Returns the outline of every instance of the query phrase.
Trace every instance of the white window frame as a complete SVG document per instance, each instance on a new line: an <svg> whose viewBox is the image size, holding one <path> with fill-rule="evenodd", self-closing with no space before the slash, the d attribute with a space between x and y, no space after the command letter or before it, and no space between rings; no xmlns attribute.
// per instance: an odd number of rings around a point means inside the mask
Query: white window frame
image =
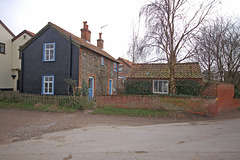
<svg viewBox="0 0 240 160"><path fill-rule="evenodd" d="M119 73L123 73L123 64L119 64L118 68L119 72Z"/></svg>
<svg viewBox="0 0 240 160"><path fill-rule="evenodd" d="M164 94L168 94L169 90L169 81L167 80L153 80L153 93ZM162 92L159 91L159 87L160 83L163 83L162 86ZM164 88L166 86L164 86L164 82L167 82L167 86L166 87L167 91L165 93ZM155 91L155 82L157 82L157 91Z"/></svg>
<svg viewBox="0 0 240 160"><path fill-rule="evenodd" d="M52 75L48 75L50 76L42 76L42 94L49 95L54 95L54 76ZM50 93L50 83L52 86L52 90ZM47 87L44 85L47 84ZM47 92L46 90L47 88Z"/></svg>
<svg viewBox="0 0 240 160"><path fill-rule="evenodd" d="M117 68L117 64L118 63L114 62L114 71L117 72L118 66Z"/></svg>
<svg viewBox="0 0 240 160"><path fill-rule="evenodd" d="M104 58L105 57L101 56L101 65L104 66Z"/></svg>
<svg viewBox="0 0 240 160"><path fill-rule="evenodd" d="M51 42L53 43L44 43L43 46L43 61L46 62L51 61L55 61L55 42Z"/></svg>

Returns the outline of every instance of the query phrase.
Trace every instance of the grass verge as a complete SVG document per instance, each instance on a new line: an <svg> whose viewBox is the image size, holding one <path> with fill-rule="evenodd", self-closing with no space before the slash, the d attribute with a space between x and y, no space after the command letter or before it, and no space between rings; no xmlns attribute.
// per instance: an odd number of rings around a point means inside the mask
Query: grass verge
<svg viewBox="0 0 240 160"><path fill-rule="evenodd" d="M56 104L39 104L41 103L35 104L22 103L10 102L4 101L0 101L0 108L9 109L18 109L23 110L36 111L53 112L64 112L68 113L73 112L77 110L77 108L64 107L55 105Z"/></svg>
<svg viewBox="0 0 240 160"><path fill-rule="evenodd" d="M132 109L116 108L106 107L104 108L98 108L91 113L95 114L99 114L114 115L126 115L130 116L145 117L164 117L168 116L168 112L167 111L151 110L136 109Z"/></svg>

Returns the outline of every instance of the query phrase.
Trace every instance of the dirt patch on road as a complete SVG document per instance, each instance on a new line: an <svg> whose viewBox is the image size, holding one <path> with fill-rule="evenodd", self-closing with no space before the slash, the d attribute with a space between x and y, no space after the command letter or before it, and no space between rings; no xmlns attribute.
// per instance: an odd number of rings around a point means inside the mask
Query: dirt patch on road
<svg viewBox="0 0 240 160"><path fill-rule="evenodd" d="M165 118L147 118L124 116L116 116L98 115L94 115L87 112L81 112L81 111L69 114L45 112L31 111L16 110L0 109L0 144L7 143L24 140L32 138L37 138L43 135L43 134L58 131L84 127L89 126L109 125L114 126L136 126L157 124L168 123L186 122L210 120L218 120L234 118L240 118L240 111L236 110L232 111L217 117L203 117L195 115L187 115L177 117Z"/></svg>

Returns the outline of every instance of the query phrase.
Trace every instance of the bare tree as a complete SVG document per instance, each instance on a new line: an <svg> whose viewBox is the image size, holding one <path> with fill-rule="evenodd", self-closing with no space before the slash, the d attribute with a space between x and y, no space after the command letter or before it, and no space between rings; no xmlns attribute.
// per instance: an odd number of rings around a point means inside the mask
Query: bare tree
<svg viewBox="0 0 240 160"><path fill-rule="evenodd" d="M202 27L197 35L195 35L195 40L194 44L195 48L193 60L195 60L199 62L203 70L204 76L207 80L213 80L215 79L216 65L216 58L214 54L214 51L212 50L213 40L209 38L209 35L214 32L214 28L210 26L206 26Z"/></svg>
<svg viewBox="0 0 240 160"><path fill-rule="evenodd" d="M131 58L133 63L144 61L146 56L147 55L145 54L150 52L145 50L149 50L149 48L146 48L146 43L145 39L140 36L139 32L140 28L140 24L138 23L136 24L132 23L132 30L131 41L129 45L128 53L127 53L130 57Z"/></svg>
<svg viewBox="0 0 240 160"><path fill-rule="evenodd" d="M136 29L136 25L132 24L132 28L131 43L129 45L128 55L131 57L133 63L135 63L137 59L137 57L135 57L135 54L137 51L139 43L139 28Z"/></svg>
<svg viewBox="0 0 240 160"><path fill-rule="evenodd" d="M240 21L238 20L234 22L230 19L224 21L224 20L225 19L221 18L220 22L226 29L225 34L220 37L222 38L221 49L222 53L219 55L222 55L223 59L223 60L224 80L225 82L238 83L239 85L239 81L240 61Z"/></svg>
<svg viewBox="0 0 240 160"><path fill-rule="evenodd" d="M145 18L145 22L147 29L147 33L145 37L147 44L145 47L151 48L155 48L155 51L158 51L159 54L163 54L169 65L170 71L170 93L175 95L175 65L180 62L187 59L193 55L193 51L190 45L192 41L193 35L196 34L198 28L204 21L210 15L213 8L218 1L219 0L212 0L207 3L200 3L197 8L193 3L197 1L183 0L157 0L145 5L141 8L140 14L140 18L143 17ZM180 54L184 52L184 55Z"/></svg>
<svg viewBox="0 0 240 160"><path fill-rule="evenodd" d="M196 57L199 61L201 65L204 69L208 70L209 74L213 73L212 72L211 67L216 64L217 67L217 72L220 77L220 81L231 82L237 84L239 83L240 59L240 21L238 20L234 21L230 18L226 19L222 17L220 17L207 26L206 26L200 30L200 34L196 37ZM208 60L208 58L212 59L209 61Z"/></svg>

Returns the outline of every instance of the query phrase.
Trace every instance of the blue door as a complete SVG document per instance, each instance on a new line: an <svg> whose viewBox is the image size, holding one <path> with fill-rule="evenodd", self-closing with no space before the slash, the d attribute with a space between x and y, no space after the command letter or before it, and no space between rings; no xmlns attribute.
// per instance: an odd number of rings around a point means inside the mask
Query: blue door
<svg viewBox="0 0 240 160"><path fill-rule="evenodd" d="M88 93L89 98L93 98L94 94L94 78L90 77L89 76L88 90L89 95Z"/></svg>
<svg viewBox="0 0 240 160"><path fill-rule="evenodd" d="M109 94L112 94L112 79L110 79L109 82Z"/></svg>

